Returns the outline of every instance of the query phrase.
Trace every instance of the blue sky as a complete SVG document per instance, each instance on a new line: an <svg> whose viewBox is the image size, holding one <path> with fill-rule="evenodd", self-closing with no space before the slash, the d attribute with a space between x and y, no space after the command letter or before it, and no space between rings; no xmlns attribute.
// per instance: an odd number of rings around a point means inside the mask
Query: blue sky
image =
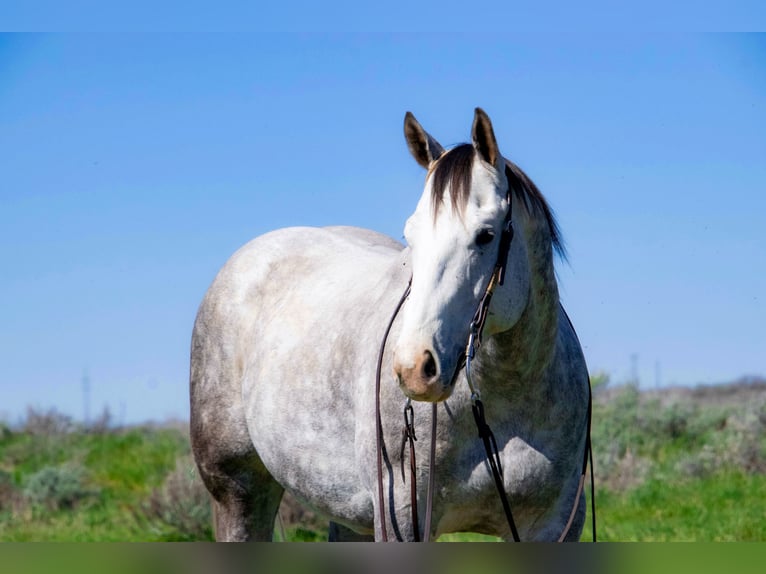
<svg viewBox="0 0 766 574"><path fill-rule="evenodd" d="M617 383L631 377L633 354L642 386L653 387L658 367L662 384L710 383L766 372L766 230L766 35L736 35L605 33L527 34L491 39L473 34L109 34L0 36L0 417L15 421L29 404L83 417L81 381L85 372L91 380L91 413L106 405L125 422L187 416L188 343L196 309L215 273L234 250L254 236L281 226L350 224L373 228L398 238L422 190L423 173L408 153L402 135L403 114L409 109L442 144L451 145L468 139L474 106L482 106L491 116L501 149L537 182L559 217L571 260L557 265L562 298L580 334L591 371L607 371Z"/></svg>
<svg viewBox="0 0 766 574"><path fill-rule="evenodd" d="M574 2L543 0L528 2L509 0L487 0L474 5L454 0L412 2L397 0L374 3L355 0L327 0L316 2L306 0L258 1L249 0L185 1L114 0L107 2L94 0L6 0L0 6L0 26L5 30L28 31L105 32L177 32L181 31L308 32L411 32L422 36L436 31L446 32L441 41L452 43L466 31L473 32L472 43L481 45L489 37L517 37L521 33L532 32L541 40L548 42L557 38L563 32L575 30L586 33L615 30L620 37L629 30L676 32L683 30L716 31L762 31L766 22L766 7L761 0L707 0L703 2L688 0L644 0L637 2L606 0L581 0Z"/></svg>

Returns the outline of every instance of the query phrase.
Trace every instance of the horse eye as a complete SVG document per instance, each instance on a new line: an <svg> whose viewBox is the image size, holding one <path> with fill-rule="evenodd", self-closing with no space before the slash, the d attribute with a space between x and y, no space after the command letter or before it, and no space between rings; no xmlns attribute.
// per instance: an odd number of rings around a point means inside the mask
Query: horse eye
<svg viewBox="0 0 766 574"><path fill-rule="evenodd" d="M475 242L477 246L484 246L488 244L493 240L495 235L493 231L489 230L481 230L477 236Z"/></svg>

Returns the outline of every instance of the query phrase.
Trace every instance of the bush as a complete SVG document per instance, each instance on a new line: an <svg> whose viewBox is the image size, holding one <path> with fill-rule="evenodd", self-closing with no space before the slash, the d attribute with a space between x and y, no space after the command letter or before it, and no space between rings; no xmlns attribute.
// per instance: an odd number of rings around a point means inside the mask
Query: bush
<svg viewBox="0 0 766 574"><path fill-rule="evenodd" d="M663 393L641 392L634 386L606 389L594 400L593 439L596 475L603 486L615 491L630 489L648 479L671 480L678 476L697 479L733 471L766 475L766 390L728 388L679 390Z"/></svg>
<svg viewBox="0 0 766 574"><path fill-rule="evenodd" d="M616 474L622 473L619 469L620 463L629 451L636 454L638 424L639 394L637 389L632 386L625 386L615 390L608 396L604 395L604 401L594 403L592 434L595 468L601 482L608 482Z"/></svg>
<svg viewBox="0 0 766 574"><path fill-rule="evenodd" d="M22 501L21 495L13 480L12 474L0 469L0 513L5 512L15 512L19 507Z"/></svg>
<svg viewBox="0 0 766 574"><path fill-rule="evenodd" d="M750 404L745 408L729 414L723 423L716 422L717 430L711 433L705 444L698 452L689 454L678 461L676 468L684 476L696 478L706 477L726 469L737 469L747 474L766 474L766 448L764 448L764 437L766 433L766 404Z"/></svg>
<svg viewBox="0 0 766 574"><path fill-rule="evenodd" d="M94 420L89 422L85 428L85 431L91 434L102 435L109 433L113 422L113 418L110 410L108 406L105 406L100 415L95 418Z"/></svg>
<svg viewBox="0 0 766 574"><path fill-rule="evenodd" d="M71 417L60 413L53 409L46 411L40 411L30 406L27 410L27 415L22 427L22 432L32 435L43 436L61 435L70 433L77 428Z"/></svg>
<svg viewBox="0 0 766 574"><path fill-rule="evenodd" d="M154 489L149 498L142 506L143 516L136 516L142 522L147 520L159 530L163 531L163 538L170 540L209 540L213 539L212 514L209 496L198 474L196 466L191 456L187 455L178 459L174 470L169 474L161 487Z"/></svg>
<svg viewBox="0 0 766 574"><path fill-rule="evenodd" d="M611 380L610 375L604 371L599 371L590 375L590 383L593 394L603 393L609 384Z"/></svg>
<svg viewBox="0 0 766 574"><path fill-rule="evenodd" d="M82 468L73 466L47 466L28 477L23 489L23 495L34 508L43 509L50 511L70 510L85 500L97 495L99 491L86 487L85 474Z"/></svg>

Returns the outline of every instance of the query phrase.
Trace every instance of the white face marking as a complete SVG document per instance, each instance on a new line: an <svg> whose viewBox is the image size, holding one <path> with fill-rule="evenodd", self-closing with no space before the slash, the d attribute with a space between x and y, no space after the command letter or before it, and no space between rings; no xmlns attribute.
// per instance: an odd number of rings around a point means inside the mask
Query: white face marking
<svg viewBox="0 0 766 574"><path fill-rule="evenodd" d="M444 200L433 220L431 177L427 180L423 194L414 213L405 225L405 237L411 249L413 274L411 294L402 311L402 326L395 350L395 366L404 390L410 397L440 400L447 397L452 390L450 386L461 354L465 349L471 321L496 263L503 223L508 209L507 184L504 172L499 172L475 156L472 171L471 188L467 203L459 214L452 208L449 185L445 191ZM523 262L510 262L503 291L499 308L515 323L521 312L501 303L514 298L506 295L509 290L520 290L517 301L527 303L528 279L523 271L526 267L526 256ZM409 386L406 373L418 368L426 351L432 353L439 377L429 391L415 381ZM508 322L505 318L490 317L485 328L485 337L504 328Z"/></svg>

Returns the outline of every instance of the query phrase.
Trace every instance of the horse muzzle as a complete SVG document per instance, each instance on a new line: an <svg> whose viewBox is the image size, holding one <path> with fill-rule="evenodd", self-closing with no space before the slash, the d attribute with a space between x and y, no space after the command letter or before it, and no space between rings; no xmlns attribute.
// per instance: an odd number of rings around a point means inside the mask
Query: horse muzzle
<svg viewBox="0 0 766 574"><path fill-rule="evenodd" d="M424 350L413 359L407 360L400 360L395 352L393 366L395 375L402 391L409 399L428 402L437 402L445 400L451 395L453 388L453 378L446 379L437 359L430 350Z"/></svg>

